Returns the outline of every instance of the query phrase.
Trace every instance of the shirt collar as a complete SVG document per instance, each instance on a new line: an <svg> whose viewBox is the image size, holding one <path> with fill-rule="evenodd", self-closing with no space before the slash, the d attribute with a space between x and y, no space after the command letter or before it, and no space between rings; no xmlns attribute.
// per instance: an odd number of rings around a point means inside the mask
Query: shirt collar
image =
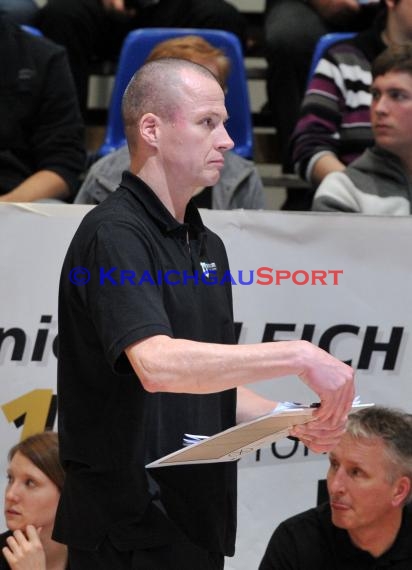
<svg viewBox="0 0 412 570"><path fill-rule="evenodd" d="M192 237L199 238L207 231L205 227L198 211L198 210L191 199L187 206L183 223L176 220L158 197L148 185L140 178L128 171L124 171L122 177L120 187L132 193L133 197L137 199L157 225L166 233L176 232L178 235L183 231Z"/></svg>

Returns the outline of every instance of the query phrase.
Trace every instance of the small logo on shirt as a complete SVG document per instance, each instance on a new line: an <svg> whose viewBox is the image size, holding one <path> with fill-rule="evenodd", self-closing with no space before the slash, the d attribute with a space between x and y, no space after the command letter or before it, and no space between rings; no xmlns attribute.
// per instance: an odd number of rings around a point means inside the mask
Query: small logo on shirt
<svg viewBox="0 0 412 570"><path fill-rule="evenodd" d="M35 71L29 68L20 68L22 69L18 70L18 79L23 81L30 80L36 75Z"/></svg>
<svg viewBox="0 0 412 570"><path fill-rule="evenodd" d="M216 274L217 268L215 261L210 263L206 262L202 262L201 260L200 264L203 274L207 278L209 278L211 272Z"/></svg>

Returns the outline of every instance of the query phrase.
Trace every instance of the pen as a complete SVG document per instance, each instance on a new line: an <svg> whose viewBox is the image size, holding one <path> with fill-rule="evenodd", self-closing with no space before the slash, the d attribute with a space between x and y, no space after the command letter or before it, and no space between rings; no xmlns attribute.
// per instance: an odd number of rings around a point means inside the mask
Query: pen
<svg viewBox="0 0 412 570"><path fill-rule="evenodd" d="M293 402L294 405L300 407L318 408L321 406L321 402L316 402L312 403L308 406L305 405L301 403L297 402Z"/></svg>

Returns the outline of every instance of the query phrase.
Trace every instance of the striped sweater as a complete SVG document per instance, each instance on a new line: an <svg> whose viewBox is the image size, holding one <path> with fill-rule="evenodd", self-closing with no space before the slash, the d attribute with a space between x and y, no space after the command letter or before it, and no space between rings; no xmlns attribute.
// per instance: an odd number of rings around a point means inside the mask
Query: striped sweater
<svg viewBox="0 0 412 570"><path fill-rule="evenodd" d="M370 90L371 80L371 62L385 47L380 36L384 24L383 19L379 17L371 28L359 34L353 39L340 42L331 46L320 60L310 83L301 107L301 114L291 140L292 156L296 172L310 183L312 170L315 163L323 154L331 153L338 157L344 164L349 164L373 143L369 112L371 100Z"/></svg>

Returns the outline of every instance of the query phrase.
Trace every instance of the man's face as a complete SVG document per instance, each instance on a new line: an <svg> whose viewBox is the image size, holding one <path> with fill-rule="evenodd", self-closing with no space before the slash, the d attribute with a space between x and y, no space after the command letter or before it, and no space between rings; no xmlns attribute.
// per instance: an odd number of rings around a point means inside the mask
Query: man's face
<svg viewBox="0 0 412 570"><path fill-rule="evenodd" d="M376 77L371 88L372 97L371 110L371 123L376 143L383 148L402 158L405 154L410 156L412 141L412 76L407 72L391 71L383 75Z"/></svg>
<svg viewBox="0 0 412 570"><path fill-rule="evenodd" d="M213 186L218 181L224 162L224 153L235 146L225 128L224 124L227 119L227 114L224 102L224 94L218 83L212 78L206 77L192 70L187 70L184 74L184 83L176 111L171 121L161 120L158 149L166 171L173 185L195 190L202 187Z"/></svg>
<svg viewBox="0 0 412 570"><path fill-rule="evenodd" d="M391 484L388 479L388 473L391 473L389 459L385 452L385 447L380 437L373 440L356 440L346 433L336 448L329 454L330 464L327 476L327 483L332 515L332 520L335 526L348 530L349 534L368 529L372 530L380 527L385 524L385 519L392 516L405 496L400 493L405 477L396 478Z"/></svg>

